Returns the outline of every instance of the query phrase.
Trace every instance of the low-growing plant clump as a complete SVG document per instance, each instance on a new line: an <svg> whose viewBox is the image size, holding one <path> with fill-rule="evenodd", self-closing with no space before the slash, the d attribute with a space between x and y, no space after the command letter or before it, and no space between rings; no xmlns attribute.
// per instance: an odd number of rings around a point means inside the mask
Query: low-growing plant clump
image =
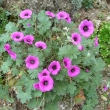
<svg viewBox="0 0 110 110"><path fill-rule="evenodd" d="M100 54L106 63L107 64L109 65L110 63L110 58L109 60L110 56L110 36L109 38L110 34L110 23L106 22L102 23L98 33L99 40L100 46Z"/></svg>
<svg viewBox="0 0 110 110"><path fill-rule="evenodd" d="M99 48L98 39L96 36L93 41L89 38L94 32L94 26L92 21L86 19L82 21L79 25L78 29L73 30L74 24L71 20L71 18L69 14L63 11L61 11L55 14L53 12L41 10L37 15L27 8L19 13L20 18L17 23L10 22L6 25L5 29L6 33L2 34L0 38L0 47L1 45L0 52L0 73L1 71L0 78L0 98L9 102L13 103L14 101L13 97L10 97L9 92L11 91L15 91L18 100L22 103L27 105L29 109L33 108L36 110L42 108L45 110L59 110L58 105L59 101L65 97L69 97L71 104L80 102L81 101L80 97L75 97L81 92L84 94L85 100L82 110L92 110L98 102L98 96L96 91L98 86L101 84L102 78L101 70L103 70L105 64L101 57L99 57Z"/></svg>

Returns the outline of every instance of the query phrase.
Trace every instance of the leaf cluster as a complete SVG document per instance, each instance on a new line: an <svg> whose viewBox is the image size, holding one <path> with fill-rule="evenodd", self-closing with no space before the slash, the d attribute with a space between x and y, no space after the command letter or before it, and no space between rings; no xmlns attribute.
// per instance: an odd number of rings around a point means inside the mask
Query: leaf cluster
<svg viewBox="0 0 110 110"><path fill-rule="evenodd" d="M44 10L41 10L37 15L33 13L32 18L28 19L24 19L20 20L16 23L10 22L5 26L5 30L6 32L0 36L0 53L1 57L0 64L1 79L5 78L4 79L4 83L1 83L3 86L6 85L8 86L7 93L10 88L14 89L16 92L17 99L19 99L24 105L24 103L30 108L40 109L41 108L45 108L45 110L53 110L58 108L58 102L64 98L65 97L69 97L73 98L78 94L80 90L83 90L84 94L86 97L87 101L83 109L86 110L88 106L90 110L94 107L94 105L98 103L92 103L93 101L94 96L97 96L96 91L97 88L100 84L102 79L101 70L104 70L103 69L105 65L104 61L98 56L99 54L99 47L94 48L93 44L94 44L93 40L89 39L87 39L82 36L82 40L81 45L85 46L83 51L79 51L77 47L72 44L70 40L71 34L71 32L65 30L62 28L67 27L70 31L74 24L74 23L67 24L64 20L60 21L59 22L57 18L51 19L47 16L46 15ZM51 75L54 81L54 86L53 90L49 92L43 93L41 91L35 90L33 88L33 83L38 82L38 78L37 76L44 68L48 68L48 65L54 60L58 60L60 63L62 68L61 69L57 76L53 76ZM71 59L72 63L72 65L77 65L79 66L81 70L80 74L76 77L72 78L69 77L67 73L68 70L64 68L63 63L62 61L64 57L67 57ZM19 31L24 33L24 35L33 35L35 39L32 45L28 45L23 42L14 42L11 38L11 33L16 32L14 31ZM29 55L33 55L38 57L40 61L40 64L38 68L33 70L28 70L26 67L25 62L25 58ZM18 59L14 60L11 59L6 51L4 51L4 46L7 42L11 45L12 49L16 54L17 52L17 58ZM47 45L47 49L45 50L39 50L41 49L35 47L35 42L38 41L44 41ZM3 98L1 92L0 94L0 98ZM90 70L87 74L86 69ZM31 26L27 26L27 24L31 24ZM3 91L2 88L0 90Z"/></svg>

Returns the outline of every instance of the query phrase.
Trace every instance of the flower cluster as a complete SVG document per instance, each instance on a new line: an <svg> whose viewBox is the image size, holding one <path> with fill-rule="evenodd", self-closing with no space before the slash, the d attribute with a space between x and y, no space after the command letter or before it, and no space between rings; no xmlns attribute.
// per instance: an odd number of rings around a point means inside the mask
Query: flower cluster
<svg viewBox="0 0 110 110"><path fill-rule="evenodd" d="M72 65L72 61L68 58L66 57L63 59L63 63L64 67L68 69L68 76L73 77L77 76L80 72L80 68L78 66L74 65Z"/></svg>
<svg viewBox="0 0 110 110"><path fill-rule="evenodd" d="M73 31L74 28L70 28L75 25L71 20L70 16L67 12L61 11L56 14L52 12L43 10L38 13L38 15L34 14L31 10L27 9L20 12L20 19L17 24L15 23L10 23L6 25L11 26L16 28L10 29L6 28L6 34L1 35L2 41L0 38L1 47L2 45L5 47L0 50L0 54L3 55L1 63L1 71L4 73L11 72L12 77L7 84L7 79L6 80L6 86L13 87L17 90L18 94L16 94L17 98L23 103L26 103L31 109L35 108L39 109L39 107L43 105L47 110L54 106L51 104L47 104L51 102L51 101L55 103L62 99L63 95L68 97L68 95L73 96L77 95L81 91L88 94L84 94L87 100L93 101L95 97L91 98L87 96L91 93L95 94L97 86L100 82L102 78L100 72L105 65L103 61L99 56L98 51L99 53L98 34L94 40L88 38L94 33L94 27L92 21L87 19L82 21L79 25L79 28ZM14 77L17 83L12 83ZM5 35L7 39L2 42ZM106 92L108 86L103 88ZM40 105L35 101L41 101ZM14 61L9 62L12 57ZM27 94L26 96L22 98L23 94ZM16 84L20 84L20 87L16 86ZM31 98L33 103L31 107ZM45 105L41 104L45 101ZM94 85L96 85L94 90L93 91ZM10 35L11 39L7 36ZM7 76L6 78L10 78Z"/></svg>
<svg viewBox="0 0 110 110"><path fill-rule="evenodd" d="M54 85L53 86L54 82L51 76L50 75L50 74L55 75L57 75L59 72L61 68L60 63L57 61L53 61L53 63L52 61L48 67L48 71L47 69L42 70L42 72L38 74L39 82L34 84L33 87L38 90L42 90L40 91L45 92L52 90Z"/></svg>
<svg viewBox="0 0 110 110"><path fill-rule="evenodd" d="M75 33L72 33L71 38L72 41L71 41L73 43L73 45L77 45L78 48L81 51L84 50L84 46L81 45L82 38L81 37L84 36L85 38L89 38L93 33L94 32L94 27L92 21L90 21L86 19L86 20L84 20L80 23L80 25L79 25L79 32L80 32L80 34L76 32ZM98 37L97 37L94 39L94 47L97 47L98 46ZM80 34L82 34L80 35ZM82 36L81 35L82 35Z"/></svg>
<svg viewBox="0 0 110 110"><path fill-rule="evenodd" d="M11 35L12 40L16 42L19 42L24 41L24 43L31 45L32 45L34 40L34 36L30 35L23 36L25 35L21 32L13 32ZM33 69L38 68L39 64L39 59L35 56L30 55L25 59L26 67L29 69ZM8 53L11 57L12 59L16 60L17 56L17 54L13 52L10 48L11 48L10 44L5 44L4 46L4 50L8 52ZM39 41L35 43L35 47L43 50L47 48L47 47L46 43L42 41Z"/></svg>
<svg viewBox="0 0 110 110"><path fill-rule="evenodd" d="M33 86L34 88L43 91L41 92L46 92L52 90L54 85L53 86L54 82L51 76L52 75L57 75L61 69L61 66L59 61L53 60L48 67L48 70L45 68L42 72L38 74L39 82L34 84ZM76 45L80 51L84 50L84 48L81 44L82 38L81 39L82 35L87 38L94 32L94 27L92 22L87 20L83 20L79 26L79 30L80 34L76 32L72 33L71 36L71 41L75 47ZM71 77L75 77L80 74L80 67L76 65L72 65L72 62L70 58L66 57L63 60L63 65L68 71L68 76ZM16 42L20 42L25 41L23 42L29 45L32 45L34 41L34 36L30 35L24 35L24 33L20 32L13 32L11 35L12 40ZM29 54L25 60L25 63L27 68L32 70L38 68L40 63L39 58L36 56L30 55ZM56 15L53 13L49 11L46 11L46 15L47 15L52 18L56 17L59 20L64 20L68 22L69 24L71 21L71 19L68 13L62 11L57 13ZM20 13L20 17L24 19L28 19L31 18L32 14L32 11L28 9L26 10L25 10ZM17 57L16 53L14 53L10 48L12 47L8 44L5 44L4 48L12 58L13 59L15 60ZM36 42L35 43L35 47L41 49L41 50L45 50L47 47L46 43L42 41L38 41ZM96 37L94 41L94 45L95 47L98 46L98 38Z"/></svg>
<svg viewBox="0 0 110 110"><path fill-rule="evenodd" d="M39 82L34 84L33 85L34 88L38 90L42 90L40 91L45 92L52 90L53 88L54 81L53 80L51 76L50 77L50 72L46 69L45 69L40 73L38 74Z"/></svg>
<svg viewBox="0 0 110 110"><path fill-rule="evenodd" d="M71 18L69 14L63 11L58 12L56 15L52 12L48 11L46 11L46 15L47 15L52 18L56 18L55 17L59 20L64 20L68 23L71 23Z"/></svg>

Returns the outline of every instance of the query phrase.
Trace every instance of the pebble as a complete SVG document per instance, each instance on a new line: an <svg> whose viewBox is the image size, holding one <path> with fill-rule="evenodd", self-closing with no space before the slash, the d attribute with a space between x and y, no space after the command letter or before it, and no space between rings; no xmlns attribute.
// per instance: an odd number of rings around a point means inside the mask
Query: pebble
<svg viewBox="0 0 110 110"><path fill-rule="evenodd" d="M109 15L106 19L108 22L110 20L110 16ZM110 68L110 65L109 66Z"/></svg>
<svg viewBox="0 0 110 110"><path fill-rule="evenodd" d="M107 73L107 76L110 76L110 73Z"/></svg>
<svg viewBox="0 0 110 110"><path fill-rule="evenodd" d="M101 95L101 99L105 101L107 101L107 98L105 96Z"/></svg>

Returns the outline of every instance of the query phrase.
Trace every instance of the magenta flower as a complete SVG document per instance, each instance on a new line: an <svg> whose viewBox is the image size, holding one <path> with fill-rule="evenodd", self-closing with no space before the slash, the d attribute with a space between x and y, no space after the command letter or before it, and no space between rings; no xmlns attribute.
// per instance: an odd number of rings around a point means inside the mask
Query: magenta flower
<svg viewBox="0 0 110 110"><path fill-rule="evenodd" d="M39 80L44 76L50 76L50 74L48 70L46 69L45 69L40 73L38 75Z"/></svg>
<svg viewBox="0 0 110 110"><path fill-rule="evenodd" d="M76 77L80 72L80 68L78 66L74 65L72 66L70 66L72 67L68 69L68 76L72 77Z"/></svg>
<svg viewBox="0 0 110 110"><path fill-rule="evenodd" d="M68 17L65 19L67 23L71 23L71 19L69 14L68 13Z"/></svg>
<svg viewBox="0 0 110 110"><path fill-rule="evenodd" d="M55 14L49 11L46 11L46 15L47 15L52 18L56 17L55 16Z"/></svg>
<svg viewBox="0 0 110 110"><path fill-rule="evenodd" d="M57 61L52 61L48 67L48 69L51 73L53 75L57 75L61 68L60 63Z"/></svg>
<svg viewBox="0 0 110 110"><path fill-rule="evenodd" d="M94 42L94 47L97 47L99 45L98 42L98 37L95 37Z"/></svg>
<svg viewBox="0 0 110 110"><path fill-rule="evenodd" d="M103 88L104 91L107 91L108 89L107 85L106 87L105 85Z"/></svg>
<svg viewBox="0 0 110 110"><path fill-rule="evenodd" d="M7 51L11 49L11 48L10 44L5 44L4 46L4 50Z"/></svg>
<svg viewBox="0 0 110 110"><path fill-rule="evenodd" d="M24 42L27 44L31 44L29 45L33 44L34 38L32 35L26 35L24 38Z"/></svg>
<svg viewBox="0 0 110 110"><path fill-rule="evenodd" d="M19 42L23 40L24 36L25 35L21 32L14 32L11 34L11 38L16 42Z"/></svg>
<svg viewBox="0 0 110 110"><path fill-rule="evenodd" d="M81 43L81 38L80 34L76 33L72 33L71 37L73 45L77 45Z"/></svg>
<svg viewBox="0 0 110 110"><path fill-rule="evenodd" d="M89 21L86 19L82 21L79 26L79 30L81 35L87 38L90 37L91 33L92 35L94 31L94 27L92 21Z"/></svg>
<svg viewBox="0 0 110 110"><path fill-rule="evenodd" d="M63 64L65 68L70 68L72 63L70 59L66 57L63 59Z"/></svg>
<svg viewBox="0 0 110 110"><path fill-rule="evenodd" d="M32 26L30 25L32 24L27 24L28 27Z"/></svg>
<svg viewBox="0 0 110 110"><path fill-rule="evenodd" d="M40 49L45 50L47 47L46 43L42 41L39 41L35 43L35 46Z"/></svg>
<svg viewBox="0 0 110 110"><path fill-rule="evenodd" d="M86 69L86 73L87 73L91 70Z"/></svg>
<svg viewBox="0 0 110 110"><path fill-rule="evenodd" d="M42 92L47 92L52 90L53 88L54 83L53 79L49 76L43 76L39 82L39 87Z"/></svg>
<svg viewBox="0 0 110 110"><path fill-rule="evenodd" d="M58 20L63 20L61 19L66 20L64 19L68 18L68 13L67 13L63 11L59 12L56 14L56 16Z"/></svg>
<svg viewBox="0 0 110 110"><path fill-rule="evenodd" d="M9 50L7 51L10 56L13 60L16 60L17 58L17 54L11 50Z"/></svg>
<svg viewBox="0 0 110 110"><path fill-rule="evenodd" d="M30 55L25 59L26 67L29 69L33 69L38 68L39 64L39 59L35 56Z"/></svg>
<svg viewBox="0 0 110 110"><path fill-rule="evenodd" d="M35 83L34 85L33 83L33 88L39 90L40 90L39 83Z"/></svg>
<svg viewBox="0 0 110 110"><path fill-rule="evenodd" d="M27 9L20 12L20 17L24 19L29 18L31 18L32 12L31 10Z"/></svg>
<svg viewBox="0 0 110 110"><path fill-rule="evenodd" d="M84 49L85 48L81 45L78 45L78 50L83 51Z"/></svg>

